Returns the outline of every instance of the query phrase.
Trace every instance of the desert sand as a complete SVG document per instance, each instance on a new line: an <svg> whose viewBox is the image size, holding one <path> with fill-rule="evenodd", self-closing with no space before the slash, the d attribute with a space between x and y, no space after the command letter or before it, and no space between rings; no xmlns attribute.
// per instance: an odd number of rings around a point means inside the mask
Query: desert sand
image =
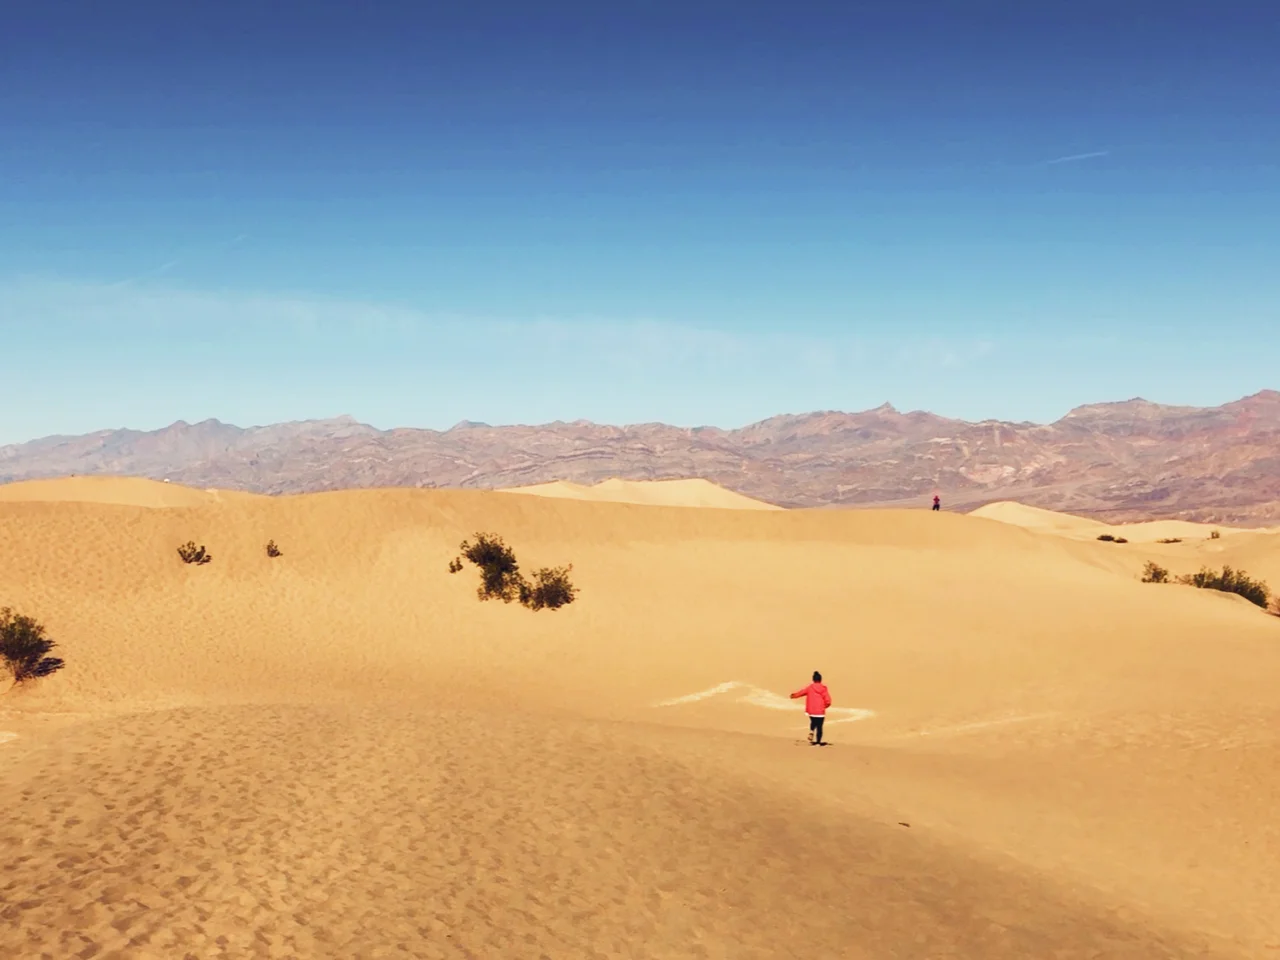
<svg viewBox="0 0 1280 960"><path fill-rule="evenodd" d="M70 502L125 505L156 508L165 507L197 507L212 503L253 499L256 495L237 491L199 490L167 482L161 483L145 479L104 476L76 476L44 480L33 480L0 484L0 502Z"/></svg>
<svg viewBox="0 0 1280 960"><path fill-rule="evenodd" d="M691 479L648 481L631 481L614 478L592 485L584 485L566 481L554 481L541 484L504 489L500 492L603 502L629 503L662 506L707 507L729 509L776 510L780 507L726 489L704 479Z"/></svg>
<svg viewBox="0 0 1280 960"><path fill-rule="evenodd" d="M1250 531L1172 544L1111 544L1041 526L927 511L710 509L478 491L361 490L276 498L220 495L143 481L78 478L0 490L0 602L43 621L69 664L63 672L0 697L1 957L826 958L1258 958L1280 954L1280 620L1235 597L1137 580L1148 558L1176 569L1231 562L1280 586L1280 535ZM476 600L476 571L446 572L460 540L480 530L502 534L526 568L571 563L581 598L557 612ZM825 749L807 746L802 710L785 695L822 669L835 700ZM190 539L209 546L212 564L184 566L174 549Z"/></svg>
<svg viewBox="0 0 1280 960"><path fill-rule="evenodd" d="M971 516L996 520L1039 532L1052 533L1077 539L1094 539L1103 534L1122 536L1134 543L1151 543L1172 539L1210 539L1215 532L1222 536L1246 533L1263 533L1276 531L1264 528L1241 528L1230 526L1169 519L1121 524L1109 524L1091 519L1043 509L1015 502L1004 501L986 505L971 512Z"/></svg>

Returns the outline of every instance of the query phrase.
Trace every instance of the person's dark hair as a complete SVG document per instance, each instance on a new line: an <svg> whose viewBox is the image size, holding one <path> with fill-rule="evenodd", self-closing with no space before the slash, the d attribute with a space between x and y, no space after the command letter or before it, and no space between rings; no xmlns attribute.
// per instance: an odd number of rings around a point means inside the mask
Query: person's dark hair
<svg viewBox="0 0 1280 960"><path fill-rule="evenodd" d="M822 676L820 672L814 670L813 677L813 682L822 682Z"/></svg>

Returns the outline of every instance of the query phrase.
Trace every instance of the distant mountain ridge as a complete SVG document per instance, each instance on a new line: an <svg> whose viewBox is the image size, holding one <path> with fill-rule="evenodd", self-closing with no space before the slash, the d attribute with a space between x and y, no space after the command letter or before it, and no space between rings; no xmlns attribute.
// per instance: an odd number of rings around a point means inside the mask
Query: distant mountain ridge
<svg viewBox="0 0 1280 960"><path fill-rule="evenodd" d="M1052 424L955 420L920 411L901 413L889 404L859 413L827 411L773 417L738 429L682 428L658 423L612 426L583 421L501 426L465 421L443 431L411 428L377 429L348 417L243 428L211 420L193 424L180 421L157 431L105 430L77 437L50 437L0 448L0 482L75 474L116 474L168 479L187 485L279 494L365 486L516 487L561 480L590 485L613 477L632 480L702 478L756 499L788 507L915 505L939 492L949 509L967 509L1007 499L1117 522L1165 517L1216 522L1280 523L1280 392L1267 390L1215 408L1159 405L1140 399L1080 406Z"/></svg>

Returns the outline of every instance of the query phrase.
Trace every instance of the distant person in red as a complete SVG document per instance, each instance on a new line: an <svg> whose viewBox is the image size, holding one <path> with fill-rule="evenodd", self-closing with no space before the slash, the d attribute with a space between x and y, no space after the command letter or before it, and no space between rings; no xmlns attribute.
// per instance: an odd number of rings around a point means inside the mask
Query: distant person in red
<svg viewBox="0 0 1280 960"><path fill-rule="evenodd" d="M933 497L932 506L932 511L940 511L940 496L936 495Z"/></svg>
<svg viewBox="0 0 1280 960"><path fill-rule="evenodd" d="M831 706L831 697L827 687L823 684L821 673L816 670L813 674L813 683L791 694L791 699L805 698L805 709L810 721L809 742L814 745L823 745L823 728L826 710Z"/></svg>

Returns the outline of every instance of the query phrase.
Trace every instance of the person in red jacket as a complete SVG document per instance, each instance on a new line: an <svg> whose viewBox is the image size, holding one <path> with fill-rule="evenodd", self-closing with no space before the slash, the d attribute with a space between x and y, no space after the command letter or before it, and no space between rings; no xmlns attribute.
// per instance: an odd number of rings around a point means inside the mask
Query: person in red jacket
<svg viewBox="0 0 1280 960"><path fill-rule="evenodd" d="M828 689L822 682L822 674L815 670L812 683L790 695L791 699L805 698L805 710L810 720L809 742L814 745L823 745L823 728L826 710L831 706L832 701Z"/></svg>

